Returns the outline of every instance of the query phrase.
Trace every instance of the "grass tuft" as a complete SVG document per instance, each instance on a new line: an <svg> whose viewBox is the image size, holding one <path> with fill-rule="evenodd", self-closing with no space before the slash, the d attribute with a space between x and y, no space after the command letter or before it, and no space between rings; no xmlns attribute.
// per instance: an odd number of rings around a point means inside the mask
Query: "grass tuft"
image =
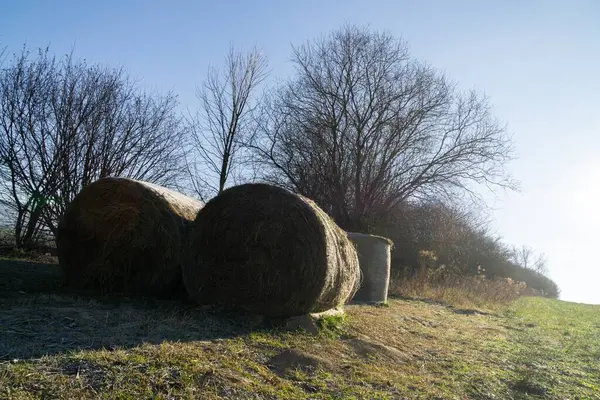
<svg viewBox="0 0 600 400"><path fill-rule="evenodd" d="M319 328L319 335L330 338L338 338L345 334L348 323L348 316L345 314L341 314L337 315L332 315L324 316L320 318L316 321Z"/></svg>

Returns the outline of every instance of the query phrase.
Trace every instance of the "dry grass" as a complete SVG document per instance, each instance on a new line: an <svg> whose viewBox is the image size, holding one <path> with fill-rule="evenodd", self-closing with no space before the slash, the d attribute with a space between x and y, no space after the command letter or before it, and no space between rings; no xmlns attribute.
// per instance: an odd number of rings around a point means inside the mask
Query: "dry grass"
<svg viewBox="0 0 600 400"><path fill-rule="evenodd" d="M354 295L360 281L360 272L356 251L345 232L338 227L329 216L310 200L278 187L264 184L247 184L230 188L207 203L192 225L189 233L188 259L184 265L183 274L184 283L191 297L201 304L219 304L241 308L252 312L274 316L291 316L324 311L343 304Z"/></svg>
<svg viewBox="0 0 600 400"><path fill-rule="evenodd" d="M462 275L443 266L438 266L435 253L428 251L421 251L419 257L419 269L411 274L395 273L391 279L389 291L392 296L405 297L433 301L444 304L458 307L496 309L505 307L522 296L538 295L537 291L529 289L524 282L518 282L508 278L500 278L490 279L485 276L485 269L478 268L478 275Z"/></svg>
<svg viewBox="0 0 600 400"><path fill-rule="evenodd" d="M27 262L33 262L41 264L58 264L58 258L56 255L56 249L49 249L49 251L34 251L21 249L17 249L13 247L7 247L0 249L0 258L15 260L19 260Z"/></svg>
<svg viewBox="0 0 600 400"><path fill-rule="evenodd" d="M453 306L495 309L508 305L522 296L533 293L526 290L524 283L514 281L509 278L489 279L482 275L474 276L454 276L436 277L431 275L430 271L420 270L413 276L406 278L397 275L390 281L390 295L395 296L431 300Z"/></svg>
<svg viewBox="0 0 600 400"><path fill-rule="evenodd" d="M0 264L0 279L19 274L20 280L0 288L0 399L51 399L185 399L473 399L591 399L600 397L600 367L597 362L600 351L600 321L598 307L578 305L543 299L521 299L510 308L497 313L483 313L413 300L391 300L387 306L348 306L346 319L326 319L319 336L268 329L250 315L210 312L176 301L162 301L147 299L80 297L53 286L43 289L43 282L51 281L52 272L7 262Z"/></svg>

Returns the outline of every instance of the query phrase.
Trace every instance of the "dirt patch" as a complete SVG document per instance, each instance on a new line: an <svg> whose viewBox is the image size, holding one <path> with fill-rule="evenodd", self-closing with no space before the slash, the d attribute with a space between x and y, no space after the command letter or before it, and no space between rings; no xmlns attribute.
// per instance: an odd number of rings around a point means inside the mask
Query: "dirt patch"
<svg viewBox="0 0 600 400"><path fill-rule="evenodd" d="M284 377L289 371L298 370L308 373L312 373L318 369L331 369L332 367L331 363L326 360L297 349L288 349L269 359L268 365L270 369L280 377Z"/></svg>
<svg viewBox="0 0 600 400"><path fill-rule="evenodd" d="M527 395L532 395L541 397L547 395L548 389L539 383L531 382L526 379L522 379L511 386L514 391Z"/></svg>
<svg viewBox="0 0 600 400"><path fill-rule="evenodd" d="M466 315L490 315L490 313L483 311L475 309L463 309L459 308L449 307L451 311L452 311L457 314Z"/></svg>
<svg viewBox="0 0 600 400"><path fill-rule="evenodd" d="M380 343L364 335L360 335L359 337L350 339L346 341L356 354L366 360L381 359L397 363L407 362L410 358L409 356L397 348Z"/></svg>

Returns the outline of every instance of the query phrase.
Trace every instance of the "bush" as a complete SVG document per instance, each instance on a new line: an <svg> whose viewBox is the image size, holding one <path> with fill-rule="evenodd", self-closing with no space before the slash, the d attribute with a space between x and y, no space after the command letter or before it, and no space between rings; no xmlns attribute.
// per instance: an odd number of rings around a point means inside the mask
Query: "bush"
<svg viewBox="0 0 600 400"><path fill-rule="evenodd" d="M461 280L458 286L463 286L464 281L483 272L491 281L508 278L516 282L523 282L527 285L526 294L538 295L556 298L560 292L557 284L541 273L517 264L510 250L499 238L489 233L485 223L475 215L458 207L448 206L439 202L413 202L400 205L386 222L380 225L374 233L389 237L395 244L392 254L392 274L414 283L413 279L423 279L422 270L431 270L430 274L437 275L435 286L454 285L457 275ZM491 287L479 292L497 291ZM473 286L472 281L466 286Z"/></svg>
<svg viewBox="0 0 600 400"><path fill-rule="evenodd" d="M494 308L506 305L523 295L532 294L525 283L516 281L509 278L487 278L483 275L467 276L439 274L440 271L422 268L417 273L409 276L395 275L390 283L390 295L433 300L441 303L459 307Z"/></svg>
<svg viewBox="0 0 600 400"><path fill-rule="evenodd" d="M536 271L513 264L509 263L505 267L503 273L507 276L517 281L522 281L526 283L530 292L527 294L538 295L553 298L559 298L560 290L557 284L552 280L543 274Z"/></svg>

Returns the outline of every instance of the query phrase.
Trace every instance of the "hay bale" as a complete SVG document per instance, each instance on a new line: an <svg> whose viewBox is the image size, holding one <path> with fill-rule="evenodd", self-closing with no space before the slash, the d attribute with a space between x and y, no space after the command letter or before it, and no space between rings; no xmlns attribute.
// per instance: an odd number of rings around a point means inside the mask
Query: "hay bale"
<svg viewBox="0 0 600 400"><path fill-rule="evenodd" d="M181 262L183 238L187 227L204 204L177 192L149 183L123 178L103 178L85 187L75 198L60 221L57 238L59 260L68 285L76 289L95 290L103 293L112 292L155 294L170 292L183 287L181 281Z"/></svg>
<svg viewBox="0 0 600 400"><path fill-rule="evenodd" d="M347 232L349 238L355 246L359 257L359 263L363 278L361 286L352 299L353 302L382 303L387 302L388 290L390 279L391 257L391 249L394 243L389 239L384 237L372 235L351 232Z"/></svg>
<svg viewBox="0 0 600 400"><path fill-rule="evenodd" d="M254 313L272 316L292 316L324 311L344 304L357 290L361 278L356 251L343 231L311 200L277 187L265 184L245 184L228 189L207 203L191 227L187 254L183 269L183 279L190 298L202 304L219 304L241 308Z"/></svg>

